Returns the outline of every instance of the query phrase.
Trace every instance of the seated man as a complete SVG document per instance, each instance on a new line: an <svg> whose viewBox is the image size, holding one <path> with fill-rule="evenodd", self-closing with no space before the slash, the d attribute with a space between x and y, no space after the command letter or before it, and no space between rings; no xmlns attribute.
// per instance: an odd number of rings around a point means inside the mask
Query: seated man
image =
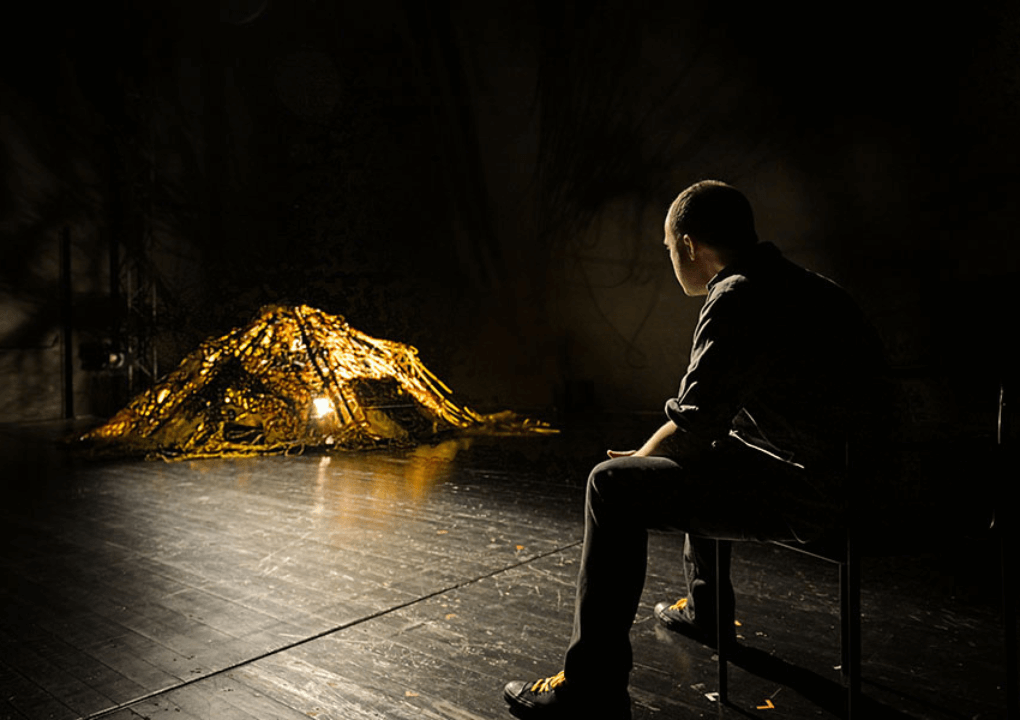
<svg viewBox="0 0 1020 720"><path fill-rule="evenodd" d="M715 641L714 540L808 540L839 520L848 433L866 425L883 360L877 338L847 294L835 284L786 260L773 244L758 242L750 205L741 192L721 182L702 181L683 191L672 204L665 220L665 243L680 285L687 296L707 296L696 327L690 361L676 398L666 401L666 421L638 451L615 452L591 472L587 487L584 542L578 579L573 632L560 673L544 680L508 682L503 695L517 717L571 717L582 714L609 719L631 717L628 684L632 661L629 633L644 585L648 528L686 531L687 595L679 603L659 603L655 615L668 627L711 643ZM730 584L726 553L722 611L732 615L733 593Z"/></svg>

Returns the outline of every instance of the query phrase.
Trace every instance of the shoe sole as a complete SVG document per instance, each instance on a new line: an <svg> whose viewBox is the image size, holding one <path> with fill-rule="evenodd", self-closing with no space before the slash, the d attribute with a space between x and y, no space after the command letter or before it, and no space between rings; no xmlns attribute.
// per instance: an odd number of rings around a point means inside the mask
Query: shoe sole
<svg viewBox="0 0 1020 720"><path fill-rule="evenodd" d="M629 697L626 704L626 711L621 711L619 715L605 716L606 705L579 708L551 707L541 706L523 701L506 686L503 692L504 700L508 703L510 715L521 720L532 720L545 717L560 720L590 720L596 717L601 718L610 717L614 720L631 720L632 716Z"/></svg>

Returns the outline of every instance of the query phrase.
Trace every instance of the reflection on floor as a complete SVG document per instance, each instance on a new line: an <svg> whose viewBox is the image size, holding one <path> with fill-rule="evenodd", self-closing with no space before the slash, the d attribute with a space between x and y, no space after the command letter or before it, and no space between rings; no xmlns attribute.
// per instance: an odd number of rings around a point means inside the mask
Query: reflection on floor
<svg viewBox="0 0 1020 720"><path fill-rule="evenodd" d="M3 458L0 623L0 718L287 718L508 718L500 691L505 680L556 673L569 628L581 529L580 507L587 470L607 447L635 443L658 419L617 418L570 429L557 436L459 440L402 451L181 462L75 462L50 442L67 427L0 427ZM795 718L838 717L836 573L829 567L770 546L738 545L734 565L743 656L731 675L731 705L720 709L710 698L715 686L712 652L660 629L650 615L654 602L677 595L681 574L679 536L653 535L647 587L632 635L637 666L631 680L635 719L768 716ZM863 577L865 718L1001 718L1004 701L995 568L981 543L959 543L948 528L927 555L866 560Z"/></svg>

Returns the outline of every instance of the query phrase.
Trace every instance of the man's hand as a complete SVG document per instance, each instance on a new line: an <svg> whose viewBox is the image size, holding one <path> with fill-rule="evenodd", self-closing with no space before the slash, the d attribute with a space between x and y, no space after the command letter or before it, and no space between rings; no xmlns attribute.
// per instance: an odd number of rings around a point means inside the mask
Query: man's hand
<svg viewBox="0 0 1020 720"><path fill-rule="evenodd" d="M668 456L672 454L667 450L676 444L670 441L678 427L672 421L668 421L663 425L638 449L634 450L622 451L608 450L607 454L610 458L629 457Z"/></svg>

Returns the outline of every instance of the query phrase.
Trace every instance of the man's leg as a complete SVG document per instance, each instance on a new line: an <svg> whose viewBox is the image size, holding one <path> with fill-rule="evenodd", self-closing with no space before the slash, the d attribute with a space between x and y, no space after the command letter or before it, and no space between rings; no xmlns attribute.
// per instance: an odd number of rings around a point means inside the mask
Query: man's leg
<svg viewBox="0 0 1020 720"><path fill-rule="evenodd" d="M717 545L719 549L719 586L722 592L719 608L723 613L724 629L728 628L734 614L734 593L730 578L730 566L732 542L687 534L683 554L687 594L676 602L659 602L653 610L658 621L669 629L687 636L699 642L713 647L717 644L716 629L717 602L716 597L717 557Z"/></svg>
<svg viewBox="0 0 1020 720"><path fill-rule="evenodd" d="M588 481L585 509L585 536L577 582L573 634L564 658L564 670L567 679L599 687L625 687L632 664L629 634L644 585L647 562L647 529L661 524L661 494L655 490L663 485L680 484L683 480L680 466L665 457L621 458L602 463L593 470Z"/></svg>
<svg viewBox="0 0 1020 720"><path fill-rule="evenodd" d="M664 494L671 495L683 481L683 471L676 462L662 457L644 458L625 457L606 461L595 467L588 478L585 508L585 534L577 583L573 634L564 658L564 670L561 679L544 686L517 681L508 685L504 694L517 714L548 715L551 706L560 705L570 712L587 709L598 710L598 717L630 718L627 688L632 659L629 633L644 586L647 552L647 529L661 524L663 511L670 509Z"/></svg>
<svg viewBox="0 0 1020 720"><path fill-rule="evenodd" d="M503 693L516 715L552 718L581 709L597 708L599 717L621 717L630 717L626 688L632 663L629 631L642 593L646 568L648 528L682 530L696 537L728 539L777 539L793 537L787 522L786 508L777 501L803 495L802 481L774 459L763 464L763 453L740 456L729 452L710 453L705 459L683 464L662 457L618 458L599 464L589 476L585 512L585 537L578 580L573 635L565 655L563 673L544 682L511 682ZM694 585L702 587L701 607L714 607L714 599L706 601L713 586L705 581L715 564L705 564L703 546L695 539L696 552L692 554Z"/></svg>
<svg viewBox="0 0 1020 720"><path fill-rule="evenodd" d="M838 516L838 491L827 497L800 469L738 444L716 454L713 469L718 476L720 497L725 497L730 514L721 520L704 516L690 522L684 548L684 568L687 587L687 594L675 602L659 602L653 611L659 622L670 629L714 647L716 643L716 543L721 551L719 586L722 593L720 608L724 615L724 630L731 630L735 600L729 572L730 568L732 543L722 539L775 540L791 541L817 535L825 524L825 518Z"/></svg>
<svg viewBox="0 0 1020 720"><path fill-rule="evenodd" d="M723 591L722 608L727 614L732 615L734 600L733 588L730 579L730 568L732 545L731 541L717 541L713 539L688 534L685 540L684 555L684 567L687 584L687 593L686 616L702 627L714 632L716 612L716 598L715 594L717 561L716 554L717 542L721 556L718 560L720 587Z"/></svg>

